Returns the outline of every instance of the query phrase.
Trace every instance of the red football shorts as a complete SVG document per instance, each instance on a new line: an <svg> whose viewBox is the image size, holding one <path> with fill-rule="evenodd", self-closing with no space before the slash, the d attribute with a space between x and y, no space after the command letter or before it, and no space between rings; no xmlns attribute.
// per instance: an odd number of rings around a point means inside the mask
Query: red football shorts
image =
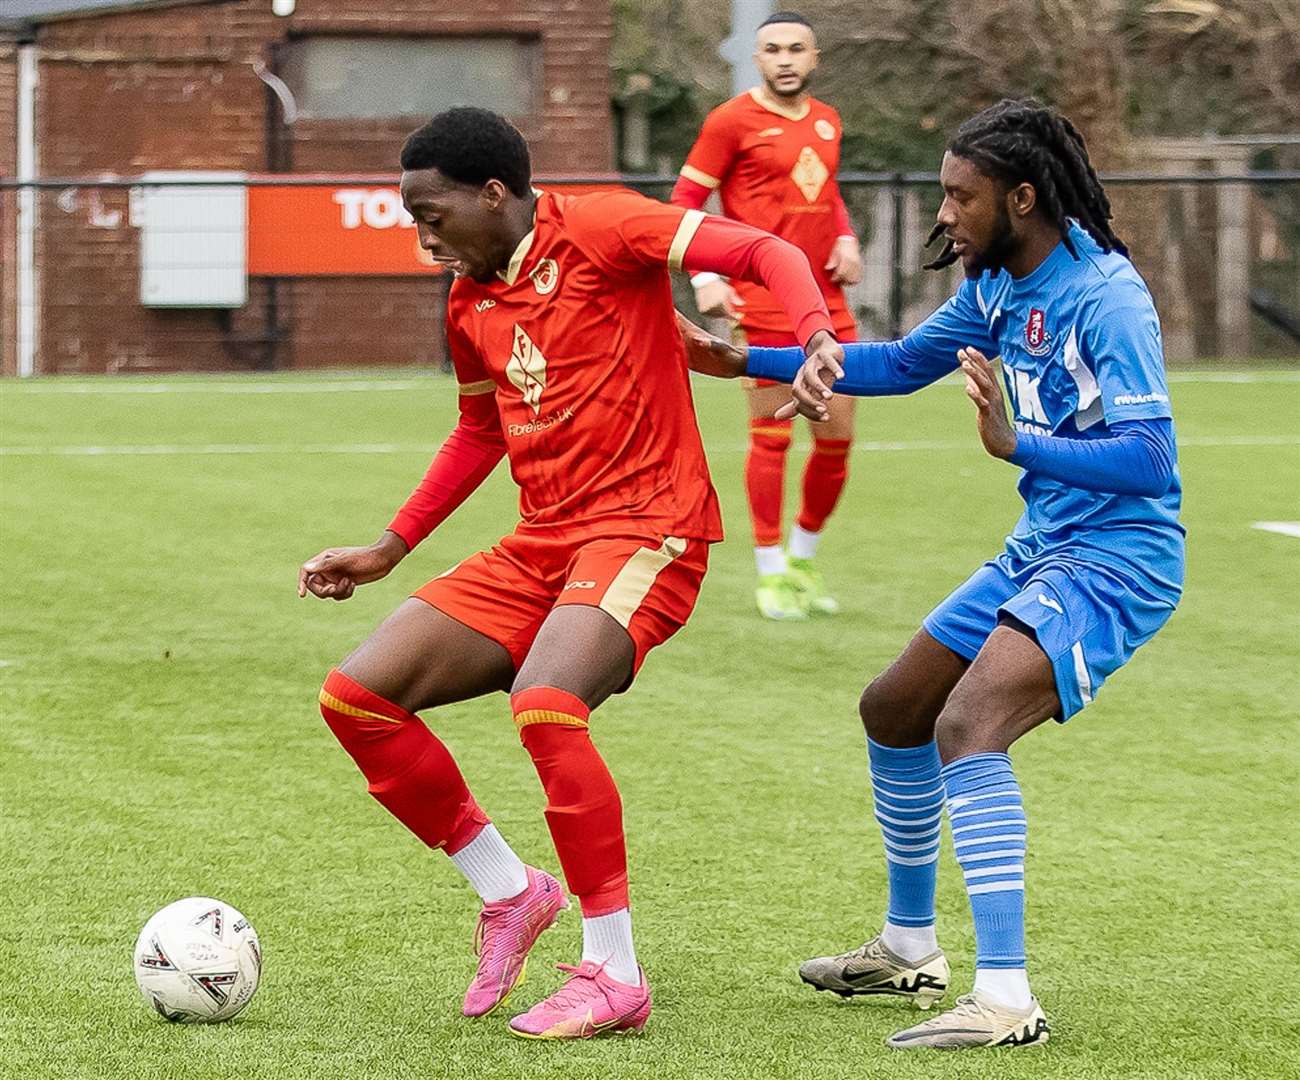
<svg viewBox="0 0 1300 1080"><path fill-rule="evenodd" d="M572 539L513 533L487 551L477 553L416 591L414 596L505 647L518 671L547 615L556 606L573 603L602 609L627 630L635 645L634 674L651 649L667 640L684 625L694 607L707 566L709 543L698 539L664 538L622 538Z"/></svg>

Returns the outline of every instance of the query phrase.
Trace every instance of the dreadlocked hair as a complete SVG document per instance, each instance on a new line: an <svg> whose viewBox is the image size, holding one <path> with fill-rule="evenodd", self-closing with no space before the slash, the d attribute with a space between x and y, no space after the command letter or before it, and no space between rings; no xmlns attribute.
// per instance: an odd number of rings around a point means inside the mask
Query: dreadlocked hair
<svg viewBox="0 0 1300 1080"><path fill-rule="evenodd" d="M1033 98L1002 100L961 123L949 145L949 151L972 162L981 171L1012 186L1027 182L1034 186L1040 205L1057 227L1069 252L1078 258L1069 234L1069 219L1076 219L1105 252L1115 251L1127 257L1128 250L1111 229L1112 212L1108 197L1089 159L1084 138L1069 119ZM926 269L943 269L957 261L951 240L933 261L924 265ZM937 224L925 242L927 247L942 235L944 227Z"/></svg>

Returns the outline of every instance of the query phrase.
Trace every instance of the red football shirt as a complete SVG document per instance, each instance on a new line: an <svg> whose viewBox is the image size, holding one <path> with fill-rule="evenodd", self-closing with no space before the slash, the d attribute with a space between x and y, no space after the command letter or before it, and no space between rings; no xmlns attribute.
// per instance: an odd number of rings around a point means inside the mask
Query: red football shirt
<svg viewBox="0 0 1300 1080"><path fill-rule="evenodd" d="M680 174L708 189L718 189L725 215L790 241L807 255L825 297L838 337L853 338L857 330L841 289L824 268L847 217L835 177L839 165L842 128L838 113L831 106L810 97L799 111L784 110L763 100L755 89L727 101L710 112ZM731 282L746 305L740 310L741 326L748 331L789 334L792 327L781 306L765 288L742 280Z"/></svg>
<svg viewBox="0 0 1300 1080"><path fill-rule="evenodd" d="M720 518L693 412L684 348L675 322L669 270L710 270L771 285L788 305L798 341L806 346L819 332L833 332L831 318L804 256L790 243L750 226L620 191L569 197L538 193L532 230L521 240L506 269L486 284L457 278L448 301L448 341L460 384L460 420L389 527L412 549L471 493L506 453L521 494L522 528L537 527L571 536L666 536L720 540Z"/></svg>
<svg viewBox="0 0 1300 1080"><path fill-rule="evenodd" d="M505 272L489 285L458 277L448 300L448 339L462 394L494 393L513 478L520 488L522 525L581 534L657 535L720 540L721 518L695 419L684 350L675 320L668 268L677 268L699 222L700 215L624 192L572 196L539 194L534 229L521 241Z"/></svg>

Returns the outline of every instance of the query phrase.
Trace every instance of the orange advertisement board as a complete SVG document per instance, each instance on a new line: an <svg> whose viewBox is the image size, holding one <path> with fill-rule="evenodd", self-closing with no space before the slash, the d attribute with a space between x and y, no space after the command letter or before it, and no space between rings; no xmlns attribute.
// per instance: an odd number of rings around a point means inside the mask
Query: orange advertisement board
<svg viewBox="0 0 1300 1080"><path fill-rule="evenodd" d="M296 277L301 276L414 275L440 272L419 246L414 223L403 207L397 185L379 183L372 185L255 186L248 189L247 273L252 276ZM556 190L570 193L614 189L619 184L557 185Z"/></svg>
<svg viewBox="0 0 1300 1080"><path fill-rule="evenodd" d="M253 276L360 275L404 275L439 272L419 247L414 223L403 207L396 185L350 186L290 186L250 187L248 194L248 273Z"/></svg>

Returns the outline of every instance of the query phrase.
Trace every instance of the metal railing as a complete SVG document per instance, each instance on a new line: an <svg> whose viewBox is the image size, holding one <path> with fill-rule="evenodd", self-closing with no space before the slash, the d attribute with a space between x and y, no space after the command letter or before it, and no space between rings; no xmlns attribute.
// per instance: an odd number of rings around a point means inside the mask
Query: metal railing
<svg viewBox="0 0 1300 1080"><path fill-rule="evenodd" d="M435 365L445 362L440 313L447 277L430 277L417 266L389 272L369 266L348 272L346 260L324 273L260 272L250 264L242 303L152 306L141 299L143 205L153 189L233 189L256 201L263 189L353 189L384 194L378 225L398 224L391 193L397 178L390 174L249 176L232 179L172 176L49 177L25 181L0 177L0 372L25 374L186 369L275 368L404 363ZM1300 359L1300 169L1229 173L1149 172L1103 175L1116 212L1116 226L1157 298L1171 364ZM921 320L952 292L960 271L922 271L924 241L941 197L935 172L846 173L838 179L863 243L864 279L848 293L864 337L897 336ZM675 176L626 174L539 177L540 186L564 187L620 184L666 199ZM674 285L682 309L693 312L692 290L680 278ZM352 199L355 228L369 228L368 207ZM260 241L250 217L248 243L255 248ZM304 234L304 250L320 236ZM193 268L175 265L174 278Z"/></svg>

